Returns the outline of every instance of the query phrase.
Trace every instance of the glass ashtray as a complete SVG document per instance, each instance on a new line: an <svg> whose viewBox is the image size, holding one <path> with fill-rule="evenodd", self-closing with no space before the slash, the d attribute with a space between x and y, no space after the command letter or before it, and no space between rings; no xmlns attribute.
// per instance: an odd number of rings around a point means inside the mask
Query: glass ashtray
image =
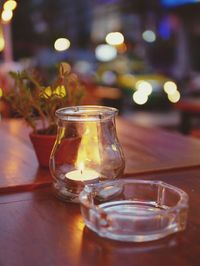
<svg viewBox="0 0 200 266"><path fill-rule="evenodd" d="M80 195L81 211L85 223L87 227L96 232L99 236L121 241L140 242L149 241L159 239L176 232L183 231L186 227L188 208L188 195L182 190L178 188L160 181L153 181L126 179L120 179L113 181L107 181L90 185L86 185Z"/></svg>

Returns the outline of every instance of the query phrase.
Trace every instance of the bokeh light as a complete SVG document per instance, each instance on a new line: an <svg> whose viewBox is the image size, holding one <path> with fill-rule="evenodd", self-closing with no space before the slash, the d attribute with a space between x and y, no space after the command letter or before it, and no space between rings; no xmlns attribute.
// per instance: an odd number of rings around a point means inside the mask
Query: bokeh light
<svg viewBox="0 0 200 266"><path fill-rule="evenodd" d="M107 34L105 40L109 45L121 45L124 41L124 35L123 37L122 33L118 32L111 32Z"/></svg>
<svg viewBox="0 0 200 266"><path fill-rule="evenodd" d="M122 54L126 52L127 50L127 45L124 43L121 44L116 46L118 53L121 53Z"/></svg>
<svg viewBox="0 0 200 266"><path fill-rule="evenodd" d="M145 104L148 100L148 96L147 94L142 92L138 90L134 92L133 96L133 100L136 104L141 105Z"/></svg>
<svg viewBox="0 0 200 266"><path fill-rule="evenodd" d="M14 10L17 6L17 2L13 0L7 0L4 4L3 6L4 10Z"/></svg>
<svg viewBox="0 0 200 266"><path fill-rule="evenodd" d="M104 62L113 60L117 55L117 52L116 48L107 44L101 44L96 47L95 52L96 57L99 61L103 61Z"/></svg>
<svg viewBox="0 0 200 266"><path fill-rule="evenodd" d="M147 96L151 94L153 90L152 85L148 82L143 80L139 80L138 82L137 80L135 87L136 85L136 89L140 91L141 92L142 92L147 95Z"/></svg>
<svg viewBox="0 0 200 266"><path fill-rule="evenodd" d="M181 95L180 97L180 93L177 89L173 94L168 94L168 98L170 102L175 103L177 103L180 99Z"/></svg>
<svg viewBox="0 0 200 266"><path fill-rule="evenodd" d="M3 91L0 87L0 99L3 95Z"/></svg>
<svg viewBox="0 0 200 266"><path fill-rule="evenodd" d="M102 79L105 84L110 85L111 85L115 84L117 79L116 74L112 71L105 71L102 75Z"/></svg>
<svg viewBox="0 0 200 266"><path fill-rule="evenodd" d="M12 19L13 15L13 14L12 10L8 9L7 9L3 10L3 11L1 15L1 18L3 22L8 22Z"/></svg>
<svg viewBox="0 0 200 266"><path fill-rule="evenodd" d="M84 74L92 73L92 66L90 62L82 60L79 60L75 62L74 65L73 70L74 68L75 72L85 75Z"/></svg>
<svg viewBox="0 0 200 266"><path fill-rule="evenodd" d="M142 36L144 40L145 41L151 43L155 41L156 39L156 35L153 31L149 30L147 30L143 32Z"/></svg>
<svg viewBox="0 0 200 266"><path fill-rule="evenodd" d="M3 35L0 35L0 51L1 53L4 49L5 45L5 41Z"/></svg>
<svg viewBox="0 0 200 266"><path fill-rule="evenodd" d="M70 41L66 38L59 38L55 41L54 46L55 50L58 51L63 51L67 50L70 46Z"/></svg>
<svg viewBox="0 0 200 266"><path fill-rule="evenodd" d="M165 81L163 88L164 86L164 91L168 94L174 94L177 90L177 86L175 82L171 81L167 81L166 83Z"/></svg>

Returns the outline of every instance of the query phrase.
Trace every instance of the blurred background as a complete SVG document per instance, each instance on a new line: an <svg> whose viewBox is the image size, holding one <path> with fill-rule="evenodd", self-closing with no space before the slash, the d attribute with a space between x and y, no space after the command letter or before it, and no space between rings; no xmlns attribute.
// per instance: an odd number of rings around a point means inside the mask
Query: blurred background
<svg viewBox="0 0 200 266"><path fill-rule="evenodd" d="M200 107L200 63L200 0L194 0L68 0L31 0L21 1L8 0L0 2L1 21L0 30L0 96L2 96L5 90L9 90L9 70L17 71L26 68L37 68L46 75L52 77L54 66L62 61L68 61L89 90L91 95L90 103L95 103L117 107L120 111L120 115L143 125L157 126L187 134L198 135ZM0 110L1 116L6 117L8 113L2 100Z"/></svg>

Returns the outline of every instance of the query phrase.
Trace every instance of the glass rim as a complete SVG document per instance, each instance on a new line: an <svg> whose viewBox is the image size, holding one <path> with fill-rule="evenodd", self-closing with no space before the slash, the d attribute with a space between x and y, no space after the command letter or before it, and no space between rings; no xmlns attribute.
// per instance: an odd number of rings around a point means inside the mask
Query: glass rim
<svg viewBox="0 0 200 266"><path fill-rule="evenodd" d="M180 208L187 207L188 207L189 197L187 193L181 189L169 184L159 180L143 180L137 179L123 178L125 179L121 179L109 181L104 181L99 183L93 184L89 184L85 186L79 197L80 201L80 203L84 205L84 200L81 200L85 197L82 195L91 193L92 189L96 188L100 188L106 185L110 186L111 185L115 185L132 184L136 184L142 183L140 184L155 185L162 185L163 188L167 188L176 193L179 197L179 199L177 203L173 206L166 209L161 210L161 209L156 212L156 214L147 214L151 216L160 215L158 214L166 215L171 212ZM97 211L100 211L98 210L102 207L98 207L94 204L89 204L89 206L88 207Z"/></svg>
<svg viewBox="0 0 200 266"><path fill-rule="evenodd" d="M113 107L96 105L81 105L77 106L73 106L61 108L57 110L56 110L55 114L57 118L64 120L77 121L87 121L87 120L91 121L95 121L107 119L111 118L118 114L118 109L117 109Z"/></svg>

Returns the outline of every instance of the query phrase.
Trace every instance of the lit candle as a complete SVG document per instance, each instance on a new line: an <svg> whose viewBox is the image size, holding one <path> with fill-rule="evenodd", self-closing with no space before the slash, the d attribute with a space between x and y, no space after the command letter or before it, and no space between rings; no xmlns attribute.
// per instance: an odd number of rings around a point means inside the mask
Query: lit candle
<svg viewBox="0 0 200 266"><path fill-rule="evenodd" d="M78 169L69 172L65 175L68 181L77 182L85 182L87 183L91 181L93 182L98 180L100 176L100 174L94 170L92 169L85 169L84 163L80 161Z"/></svg>
<svg viewBox="0 0 200 266"><path fill-rule="evenodd" d="M72 181L79 181L84 182L93 181L99 178L99 173L94 170L90 169L78 170L80 169L69 172L65 175L67 179L71 180Z"/></svg>
<svg viewBox="0 0 200 266"><path fill-rule="evenodd" d="M86 184L90 184L98 182L100 177L100 174L94 170L90 169L78 169L69 172L65 174L65 181L67 185L69 191L74 195L78 195L83 189ZM77 202L79 202L78 200L77 198Z"/></svg>

